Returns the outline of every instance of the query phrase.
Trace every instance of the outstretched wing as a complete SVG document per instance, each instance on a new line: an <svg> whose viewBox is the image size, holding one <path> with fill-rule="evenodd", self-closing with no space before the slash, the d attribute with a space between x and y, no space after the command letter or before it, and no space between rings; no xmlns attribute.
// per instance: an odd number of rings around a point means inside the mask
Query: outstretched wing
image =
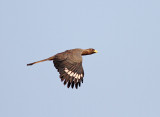
<svg viewBox="0 0 160 117"><path fill-rule="evenodd" d="M71 60L67 58L63 60L56 59L55 58L53 62L55 67L58 71L60 75L61 81L64 82L64 85L68 84L67 85L68 89L71 86L73 88L75 84L75 86L77 89L79 85L80 88L81 84L82 82L83 84L84 70L83 72L82 62L74 62Z"/></svg>

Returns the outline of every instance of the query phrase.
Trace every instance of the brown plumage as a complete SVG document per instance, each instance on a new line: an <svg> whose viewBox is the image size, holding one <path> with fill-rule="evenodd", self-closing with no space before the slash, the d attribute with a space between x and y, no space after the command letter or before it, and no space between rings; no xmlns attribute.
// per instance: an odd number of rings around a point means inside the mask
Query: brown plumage
<svg viewBox="0 0 160 117"><path fill-rule="evenodd" d="M55 67L58 71L60 75L61 81L63 81L65 86L67 84L68 89L71 85L72 89L75 85L76 89L81 86L81 81L83 84L84 70L83 72L82 61L82 56L84 55L88 55L93 54L98 52L94 49L90 48L91 49L76 49L66 50L65 52L59 53L53 56L46 59L31 63L27 64L27 66L28 66L45 61L53 61Z"/></svg>

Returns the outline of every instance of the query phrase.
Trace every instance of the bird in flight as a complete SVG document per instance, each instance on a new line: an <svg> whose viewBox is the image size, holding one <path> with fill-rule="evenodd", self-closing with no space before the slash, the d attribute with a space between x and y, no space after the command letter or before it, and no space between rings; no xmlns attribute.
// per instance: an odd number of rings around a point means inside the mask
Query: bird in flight
<svg viewBox="0 0 160 117"><path fill-rule="evenodd" d="M94 48L85 49L81 49L77 48L77 49L66 50L66 51L59 53L46 59L31 63L27 64L27 66L31 66L31 65L45 61L53 61L54 65L58 72L59 72L60 76L59 76L62 82L64 82L64 85L68 84L67 85L68 89L71 85L72 89L75 86L76 89L81 86L81 83L83 83L84 71L82 65L82 56L97 53L97 50L93 49Z"/></svg>

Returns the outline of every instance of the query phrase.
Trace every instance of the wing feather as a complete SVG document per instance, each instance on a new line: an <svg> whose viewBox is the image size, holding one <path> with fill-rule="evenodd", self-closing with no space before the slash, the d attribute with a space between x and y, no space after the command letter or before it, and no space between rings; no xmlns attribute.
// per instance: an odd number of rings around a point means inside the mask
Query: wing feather
<svg viewBox="0 0 160 117"><path fill-rule="evenodd" d="M83 72L82 62L79 63L75 62L72 61L67 59L63 60L59 61L61 60L56 60L56 58L53 62L55 67L58 71L60 75L61 81L64 81L64 85L68 84L67 85L68 89L71 86L73 88L75 84L76 89L81 86L81 81L83 84L84 70Z"/></svg>

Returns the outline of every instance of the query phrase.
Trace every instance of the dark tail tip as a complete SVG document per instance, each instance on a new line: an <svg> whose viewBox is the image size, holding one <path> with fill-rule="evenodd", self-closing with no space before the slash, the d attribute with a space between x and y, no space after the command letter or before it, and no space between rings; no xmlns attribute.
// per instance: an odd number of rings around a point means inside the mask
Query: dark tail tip
<svg viewBox="0 0 160 117"><path fill-rule="evenodd" d="M26 65L29 66L33 65L33 63L29 63L29 64Z"/></svg>

